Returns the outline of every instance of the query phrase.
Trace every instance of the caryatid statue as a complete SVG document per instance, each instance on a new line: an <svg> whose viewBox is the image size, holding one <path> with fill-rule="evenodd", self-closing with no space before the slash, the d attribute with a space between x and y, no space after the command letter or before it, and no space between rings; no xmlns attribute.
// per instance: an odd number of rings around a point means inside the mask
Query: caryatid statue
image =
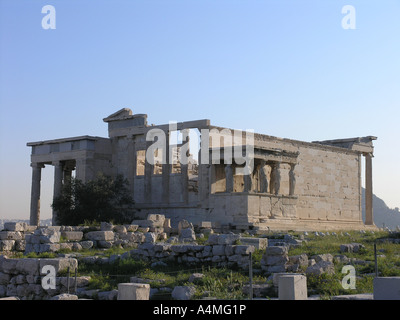
<svg viewBox="0 0 400 320"><path fill-rule="evenodd" d="M266 171L267 169L265 160L261 160L260 167L260 171L259 169L260 175L260 192L263 193L267 193L268 191L268 186L267 173Z"/></svg>
<svg viewBox="0 0 400 320"><path fill-rule="evenodd" d="M273 178L271 184L272 184L271 187L273 187L273 193L276 195L278 195L280 190L281 174L280 176L280 162L275 162L272 170L272 174Z"/></svg>

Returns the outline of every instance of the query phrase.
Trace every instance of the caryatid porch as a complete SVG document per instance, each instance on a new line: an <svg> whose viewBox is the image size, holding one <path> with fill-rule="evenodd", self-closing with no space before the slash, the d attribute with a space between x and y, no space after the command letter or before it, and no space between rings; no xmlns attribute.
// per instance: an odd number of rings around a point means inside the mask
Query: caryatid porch
<svg viewBox="0 0 400 320"><path fill-rule="evenodd" d="M270 149L259 147L254 147L253 169L250 175L235 174L237 167L243 167L232 161L227 161L233 163L225 163L221 149L221 158L219 163L211 164L211 191L210 198L211 206L216 207L213 214L218 214L219 207L230 213L230 217L225 217L228 219L234 219L230 222L245 227L251 225L255 225L266 222L269 219L297 219L296 211L297 197L295 191L296 180L295 169L297 162L298 152L293 152L277 149Z"/></svg>

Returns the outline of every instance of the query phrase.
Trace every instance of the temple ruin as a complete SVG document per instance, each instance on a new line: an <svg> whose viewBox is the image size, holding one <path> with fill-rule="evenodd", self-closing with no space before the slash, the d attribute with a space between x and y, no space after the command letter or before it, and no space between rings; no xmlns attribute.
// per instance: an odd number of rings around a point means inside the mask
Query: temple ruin
<svg viewBox="0 0 400 320"><path fill-rule="evenodd" d="M40 207L41 169L48 164L54 166L54 198L59 194L63 184L73 176L85 182L96 177L98 172L113 176L121 174L127 178L135 203L136 214L144 219L149 213L164 214L173 223L183 219L199 224L203 222L238 230L326 230L374 228L372 205L372 176L373 136L310 142L279 138L251 132L251 153L246 154L249 144L247 132L236 134L234 130L211 125L209 119L148 126L146 114L133 114L130 109L124 108L102 120L108 124L108 138L84 136L27 143L31 150L32 179L30 221L33 226L39 223ZM366 219L362 220L361 171L365 157ZM251 156L251 166L234 155L238 149L241 155ZM162 148L155 148L161 137L166 140ZM250 174L238 174L242 168L250 168ZM217 139L212 135L205 135L211 132L217 133ZM56 221L56 212L53 212L53 225Z"/></svg>

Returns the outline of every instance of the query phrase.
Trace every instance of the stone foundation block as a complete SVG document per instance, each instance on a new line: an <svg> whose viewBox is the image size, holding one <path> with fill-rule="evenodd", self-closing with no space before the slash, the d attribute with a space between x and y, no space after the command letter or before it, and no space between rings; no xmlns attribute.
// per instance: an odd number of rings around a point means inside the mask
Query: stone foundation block
<svg viewBox="0 0 400 320"><path fill-rule="evenodd" d="M39 261L38 259L26 258L20 258L22 259L17 259L16 270L22 274L39 275Z"/></svg>
<svg viewBox="0 0 400 320"><path fill-rule="evenodd" d="M14 249L15 241L16 240L0 240L0 251L12 251Z"/></svg>
<svg viewBox="0 0 400 320"><path fill-rule="evenodd" d="M117 300L149 300L150 294L150 285L148 284L132 283L121 283L119 284L118 285L118 293Z"/></svg>
<svg viewBox="0 0 400 320"><path fill-rule="evenodd" d="M114 239L114 232L110 231L91 231L86 234L86 239L94 241L113 241Z"/></svg>
<svg viewBox="0 0 400 320"><path fill-rule="evenodd" d="M39 251L39 253L48 252L58 252L56 251L60 250L60 244L58 243L43 243L45 244L40 244Z"/></svg>
<svg viewBox="0 0 400 320"><path fill-rule="evenodd" d="M23 222L5 222L4 225L4 230L11 231L18 231L23 232L28 230L28 226L27 223Z"/></svg>
<svg viewBox="0 0 400 320"><path fill-rule="evenodd" d="M267 248L268 246L268 239L266 238L255 238L245 237L241 237L239 240L241 244L246 245L250 245L254 246L257 249L261 249L263 250Z"/></svg>
<svg viewBox="0 0 400 320"><path fill-rule="evenodd" d="M83 232L79 231L63 231L62 233L61 231L61 236L67 240L70 241L81 241L83 237Z"/></svg>
<svg viewBox="0 0 400 320"><path fill-rule="evenodd" d="M299 274L295 274L291 275L287 274L288 275L281 275L279 278L279 300L307 300L307 282L305 276Z"/></svg>
<svg viewBox="0 0 400 320"><path fill-rule="evenodd" d="M55 267L55 272L57 273L62 271L66 271L69 266L71 272L75 270L77 268L78 264L78 263L77 259L73 258L46 258L44 259L40 259L39 263L40 267L40 271L42 270L45 265L51 265Z"/></svg>
<svg viewBox="0 0 400 320"><path fill-rule="evenodd" d="M0 240L22 240L23 238L23 233L22 233L18 231L1 231L0 234Z"/></svg>

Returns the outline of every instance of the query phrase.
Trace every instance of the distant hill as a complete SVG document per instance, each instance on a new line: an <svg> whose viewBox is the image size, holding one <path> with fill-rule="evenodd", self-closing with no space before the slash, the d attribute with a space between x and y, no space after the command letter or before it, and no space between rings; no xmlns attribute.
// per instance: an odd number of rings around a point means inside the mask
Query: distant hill
<svg viewBox="0 0 400 320"><path fill-rule="evenodd" d="M374 222L376 226L380 228L387 227L392 230L395 230L397 226L400 226L400 213L398 208L394 209L389 208L383 200L375 195L373 195L373 208ZM362 188L362 217L365 222L365 190L366 189Z"/></svg>

